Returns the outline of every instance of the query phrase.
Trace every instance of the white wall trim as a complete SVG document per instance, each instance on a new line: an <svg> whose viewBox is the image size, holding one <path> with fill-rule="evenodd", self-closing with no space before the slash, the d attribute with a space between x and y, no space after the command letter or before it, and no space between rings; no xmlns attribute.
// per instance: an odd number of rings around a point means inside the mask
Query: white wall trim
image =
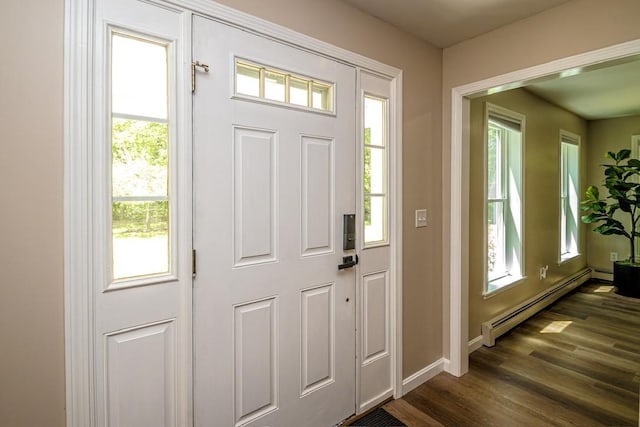
<svg viewBox="0 0 640 427"><path fill-rule="evenodd" d="M66 418L68 427L94 426L93 339L93 296L90 285L92 276L91 259L91 238L90 191L92 183L88 169L90 162L90 149L86 141L91 140L92 122L92 106L90 101L91 49L90 36L93 24L93 2L89 0L65 0L64 64L64 275L65 333Z"/></svg>
<svg viewBox="0 0 640 427"><path fill-rule="evenodd" d="M472 353L481 347L482 347L483 343L482 344L483 337L481 334L468 342L468 353L470 354Z"/></svg>
<svg viewBox="0 0 640 427"><path fill-rule="evenodd" d="M450 160L451 170L450 176L451 186L450 217L450 261L449 265L450 277L450 328L449 332L450 354L450 365L446 370L459 377L468 371L468 280L463 273L467 271L468 241L462 239L463 232L468 225L468 210L461 209L464 202L468 183L468 164L462 162L468 157L469 146L468 139L468 122L463 121L468 96L494 88L505 89L520 87L528 81L533 79L550 76L563 71L592 65L611 60L619 59L640 53L640 40L635 40L564 58L452 88L451 93L451 156Z"/></svg>
<svg viewBox="0 0 640 427"><path fill-rule="evenodd" d="M91 286L94 268L92 264L91 175L89 169L91 154L93 97L92 92L92 61L94 0L65 0L64 117L64 259L66 400L68 427L96 425L93 355L94 312L94 299ZM391 79L395 101L393 122L396 141L391 153L395 169L390 188L396 193L391 232L394 239L391 246L392 326L395 335L392 339L392 382L394 396L402 396L402 71L396 68L272 23L207 0L172 0L168 2L181 9L198 13L274 40L360 68Z"/></svg>
<svg viewBox="0 0 640 427"><path fill-rule="evenodd" d="M391 217L392 221L390 225L392 242L391 247L391 291L392 295L391 304L391 326L394 332L391 337L392 359L392 379L393 395L396 399L402 397L403 359L403 281L403 239L402 235L403 227L403 165L402 160L403 138L403 117L402 112L403 100L402 96L403 90L403 76L402 71L398 71L392 83L391 96L394 101L390 117L392 129L395 137L390 160L393 164L394 170L390 185L393 191L391 205L393 212Z"/></svg>
<svg viewBox="0 0 640 427"><path fill-rule="evenodd" d="M441 358L436 361L406 378L402 383L402 395L404 395L426 382L440 373L444 371L444 369L446 362L445 358Z"/></svg>

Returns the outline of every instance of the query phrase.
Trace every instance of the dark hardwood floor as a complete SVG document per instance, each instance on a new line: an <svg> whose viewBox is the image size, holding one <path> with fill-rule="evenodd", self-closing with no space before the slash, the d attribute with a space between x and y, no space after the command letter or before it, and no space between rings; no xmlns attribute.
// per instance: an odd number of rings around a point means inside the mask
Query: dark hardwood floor
<svg viewBox="0 0 640 427"><path fill-rule="evenodd" d="M638 426L640 373L640 300L617 296L607 284L591 282L565 297L499 339L493 348L481 347L470 356L470 371L460 379L443 372L398 400L387 403L383 408L409 426Z"/></svg>

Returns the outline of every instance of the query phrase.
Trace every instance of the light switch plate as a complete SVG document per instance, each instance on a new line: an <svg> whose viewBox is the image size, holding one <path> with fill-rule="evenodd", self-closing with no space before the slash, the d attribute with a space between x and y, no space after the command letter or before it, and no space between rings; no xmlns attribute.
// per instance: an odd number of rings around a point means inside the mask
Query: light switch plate
<svg viewBox="0 0 640 427"><path fill-rule="evenodd" d="M417 228L426 227L427 225L427 210L425 209L419 209L415 211L415 227Z"/></svg>

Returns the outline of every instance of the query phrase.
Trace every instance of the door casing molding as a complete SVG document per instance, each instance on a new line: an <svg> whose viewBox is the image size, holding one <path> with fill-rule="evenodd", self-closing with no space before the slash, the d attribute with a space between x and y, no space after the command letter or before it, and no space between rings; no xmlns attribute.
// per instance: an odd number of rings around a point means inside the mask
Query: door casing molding
<svg viewBox="0 0 640 427"><path fill-rule="evenodd" d="M67 427L96 425L94 370L94 316L92 240L92 225L93 186L91 166L93 131L93 104L95 100L91 85L93 80L94 0L65 0L64 65L64 269L66 397ZM392 85L391 137L395 143L390 148L390 161L395 171L389 179L393 196L390 200L391 278L391 336L394 398L401 397L402 393L402 70L296 32L281 26L207 0L176 0L168 2L151 1L205 16L316 54L321 55L388 78ZM179 248L179 253L189 253L190 248ZM190 407L192 402L183 402ZM190 305L188 315L192 316ZM188 66L190 59L184 61Z"/></svg>
<svg viewBox="0 0 640 427"><path fill-rule="evenodd" d="M445 364L447 372L457 376L463 376L468 370L468 256L469 252L468 239L469 208L468 204L469 184L469 96L497 88L511 89L520 87L533 80L552 76L567 70L595 65L604 62L640 54L640 39L638 39L549 62L452 88L451 93L451 138L450 179L451 187L450 214L449 289L450 306L449 311L449 342L450 346L449 363Z"/></svg>

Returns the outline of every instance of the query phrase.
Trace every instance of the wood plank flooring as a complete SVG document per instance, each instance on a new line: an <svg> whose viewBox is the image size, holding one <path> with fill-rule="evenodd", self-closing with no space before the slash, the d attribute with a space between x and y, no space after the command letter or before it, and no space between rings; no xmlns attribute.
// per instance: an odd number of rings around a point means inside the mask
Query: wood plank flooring
<svg viewBox="0 0 640 427"><path fill-rule="evenodd" d="M618 296L604 283L591 282L570 294L499 339L493 348L482 347L470 356L470 372L460 379L443 372L398 400L387 403L383 408L409 426L638 426L640 374L640 300Z"/></svg>

